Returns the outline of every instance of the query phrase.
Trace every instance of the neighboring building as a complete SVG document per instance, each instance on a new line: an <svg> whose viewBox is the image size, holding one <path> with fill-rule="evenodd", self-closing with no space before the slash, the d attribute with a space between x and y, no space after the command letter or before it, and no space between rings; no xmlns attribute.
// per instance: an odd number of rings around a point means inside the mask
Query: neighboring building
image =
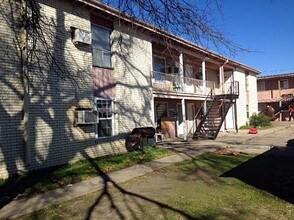
<svg viewBox="0 0 294 220"><path fill-rule="evenodd" d="M267 106L273 107L276 113L283 113L276 117L285 120L289 115L289 110L290 106L294 101L294 73L288 73L286 74L273 75L260 77L257 78L258 100L258 110L261 111L265 110Z"/></svg>
<svg viewBox="0 0 294 220"><path fill-rule="evenodd" d="M1 58L0 77L0 177L7 177L19 171L29 171L73 162L86 157L96 157L126 151L124 140L127 134L135 127L150 126L161 126L167 137L185 137L196 132L195 117L202 104L202 111L213 112L210 103L223 107L226 117L223 129L235 129L245 124L252 113L257 112L257 89L256 76L260 72L252 68L207 50L180 38L165 32L145 22L133 19L108 6L93 0L86 1L52 0L35 0L42 19L48 22L41 31L24 31L28 27L35 28L21 20L22 0L3 0L0 5L1 14L0 53ZM219 95L217 100L212 95ZM222 118L218 126L223 124ZM168 49L165 42L169 44ZM98 123L94 122L98 118Z"/></svg>

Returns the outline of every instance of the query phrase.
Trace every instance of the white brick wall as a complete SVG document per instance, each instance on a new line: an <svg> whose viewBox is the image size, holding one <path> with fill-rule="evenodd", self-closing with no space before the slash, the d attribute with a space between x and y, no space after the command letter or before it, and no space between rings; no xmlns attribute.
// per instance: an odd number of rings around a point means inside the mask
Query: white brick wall
<svg viewBox="0 0 294 220"><path fill-rule="evenodd" d="M0 56L1 60L0 71L0 177L6 177L10 174L14 173L19 169L23 169L24 164L22 160L23 156L23 139L22 108L22 101L23 91L20 76L20 68L21 64L19 58L20 54L18 49L17 38L18 31L17 26L19 25L18 20L18 13L19 7L14 0L5 0L0 2ZM15 22L10 22L15 19Z"/></svg>
<svg viewBox="0 0 294 220"><path fill-rule="evenodd" d="M238 127L239 127L246 124L247 120L246 107L247 99L245 81L245 72L242 70L238 69L234 71L234 79L239 82L239 97L237 100L237 119Z"/></svg>
<svg viewBox="0 0 294 220"><path fill-rule="evenodd" d="M249 112L250 116L254 113L258 113L258 107L257 90L257 79L256 74L254 74L250 73L248 77L249 83L249 95L248 93L249 101L248 99L249 107Z"/></svg>
<svg viewBox="0 0 294 220"><path fill-rule="evenodd" d="M115 26L115 30L112 35L113 43L113 50L115 54L114 59L116 86L116 108L117 112L116 119L116 128L118 133L130 132L134 127L149 126L153 126L152 111L152 87L151 83L152 51L152 46L150 40L136 31L126 27L121 27L116 24Z"/></svg>
<svg viewBox="0 0 294 220"><path fill-rule="evenodd" d="M1 58L4 64L0 66L0 90L1 94L0 101L0 118L1 122L0 139L0 178L13 174L20 170L33 170L72 162L88 156L95 157L110 154L114 154L126 151L122 134L129 133L134 127L147 126L153 126L151 74L152 48L150 40L134 30L115 25L112 37L113 44L112 49L114 53L113 59L116 84L116 91L115 104L116 110L115 121L116 137L94 141L94 126L82 127L74 127L74 113L76 107L93 107L93 98L92 59L91 46L83 45L74 45L71 41L71 27L79 28L91 32L90 13L86 8L82 9L72 1L38 0L43 19L48 23L42 29L47 42L46 48L50 51L50 55L56 58L57 62L46 58L44 54L44 44L37 42L36 58L33 60L34 64L30 69L31 76L30 99L29 111L30 115L29 121L31 150L31 164L28 168L24 166L24 144L22 120L22 98L23 90L19 75L20 69L19 51L15 48L16 37L10 26L3 17L0 17L0 25L3 31L0 36L1 43L0 50ZM5 0L1 7L1 12L9 16L8 4L10 0ZM70 75L70 77L60 77L60 73Z"/></svg>

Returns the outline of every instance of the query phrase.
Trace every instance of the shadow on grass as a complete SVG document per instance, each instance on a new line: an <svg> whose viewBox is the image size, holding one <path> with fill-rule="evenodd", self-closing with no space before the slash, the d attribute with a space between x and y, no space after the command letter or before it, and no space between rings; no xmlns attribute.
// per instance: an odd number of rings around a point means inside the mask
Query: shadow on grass
<svg viewBox="0 0 294 220"><path fill-rule="evenodd" d="M257 188L261 189L270 193L290 203L294 204L294 138L288 141L286 148L274 148L262 154L257 156L234 168L222 174L221 177L232 177L237 178L242 181Z"/></svg>
<svg viewBox="0 0 294 220"><path fill-rule="evenodd" d="M124 215L124 214L121 209L117 206L115 201L109 190L109 185L111 185L121 193L124 195L132 196L130 197L134 198L131 203L137 203L136 207L142 210L143 210L143 208L141 204L136 200L134 199L140 199L155 205L163 209L175 212L188 219L199 219L192 216L188 214L181 210L177 209L165 204L160 202L143 196L132 192L128 191L121 187L104 172L97 165L89 156L88 158L90 162L91 162L93 167L95 168L99 175L103 180L104 184L104 187L101 193L93 204L89 209L87 213L87 217L86 218L87 220L92 219L92 215L94 211L94 209L98 206L101 201L103 197L106 197L109 201L113 210L114 210L119 218L120 219L127 219L128 217ZM131 214L133 219L139 219L139 218L136 214L136 210L133 209L130 204L125 204ZM165 216L164 210L162 214ZM87 156L89 155L85 155L83 156Z"/></svg>

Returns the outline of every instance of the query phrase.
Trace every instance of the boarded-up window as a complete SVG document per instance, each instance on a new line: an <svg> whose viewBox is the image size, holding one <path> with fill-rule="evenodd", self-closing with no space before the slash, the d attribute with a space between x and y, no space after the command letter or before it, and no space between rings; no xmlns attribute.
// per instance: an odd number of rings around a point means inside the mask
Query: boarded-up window
<svg viewBox="0 0 294 220"><path fill-rule="evenodd" d="M113 70L111 69L106 69L97 67L93 67L93 71L94 91L94 95L95 97L106 98L114 98L115 96L115 85L113 75Z"/></svg>

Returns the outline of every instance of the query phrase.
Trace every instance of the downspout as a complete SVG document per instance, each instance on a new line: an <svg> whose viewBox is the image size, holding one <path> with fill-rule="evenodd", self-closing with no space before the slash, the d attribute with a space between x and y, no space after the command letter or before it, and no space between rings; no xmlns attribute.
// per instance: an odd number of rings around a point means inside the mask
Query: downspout
<svg viewBox="0 0 294 220"><path fill-rule="evenodd" d="M25 147L24 151L25 155L25 165L28 166L31 164L31 155L30 140L29 111L29 107L30 101L29 92L28 67L28 57L27 50L28 44L27 40L28 38L28 34L26 28L26 19L28 14L28 10L27 5L25 0L21 0L21 7L22 25L20 33L21 45L20 44L21 54L21 74L23 86L23 113L24 137Z"/></svg>

